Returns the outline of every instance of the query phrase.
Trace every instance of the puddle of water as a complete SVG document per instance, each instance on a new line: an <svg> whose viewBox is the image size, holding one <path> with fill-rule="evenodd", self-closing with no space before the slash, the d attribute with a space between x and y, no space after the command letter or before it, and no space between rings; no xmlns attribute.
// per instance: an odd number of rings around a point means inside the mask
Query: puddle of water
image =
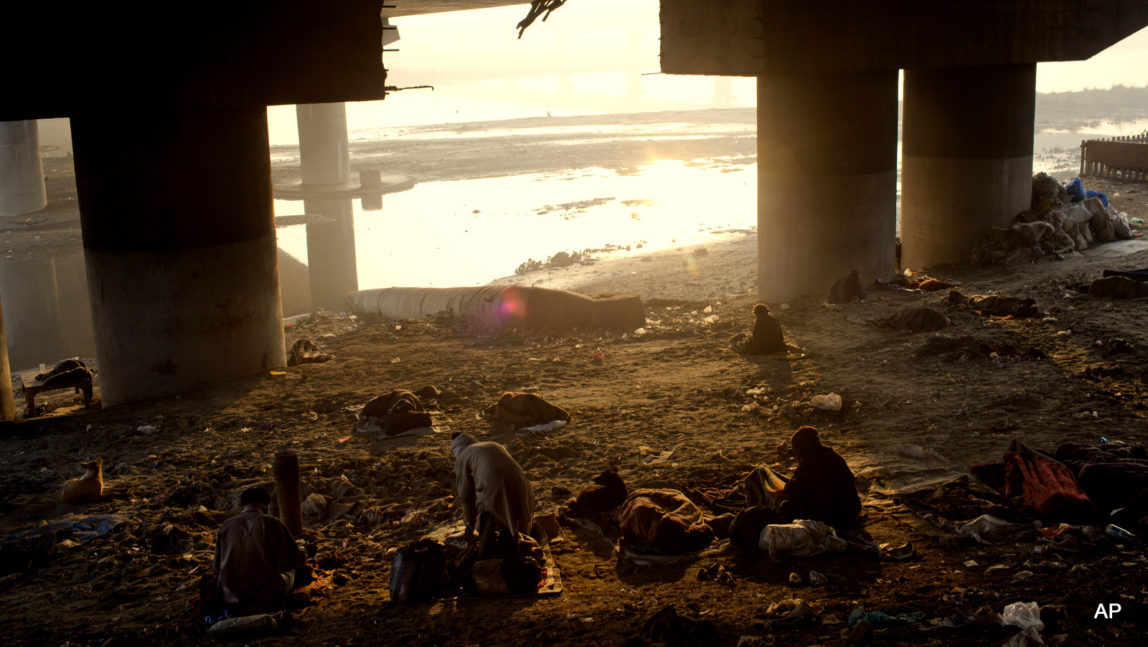
<svg viewBox="0 0 1148 647"><path fill-rule="evenodd" d="M557 252L612 247L630 248L631 253L702 243L715 238L722 230L756 228L756 164L732 165L715 159L702 162L656 161L642 166L636 173L624 175L598 167L576 171L418 184L409 191L384 196L382 210L364 210L359 200L353 201L354 241L359 289L405 286L445 287L479 285L510 274L528 258L543 260ZM278 228L279 247L285 252L306 263L308 259L306 224ZM303 201L274 200L277 217L304 213Z"/></svg>

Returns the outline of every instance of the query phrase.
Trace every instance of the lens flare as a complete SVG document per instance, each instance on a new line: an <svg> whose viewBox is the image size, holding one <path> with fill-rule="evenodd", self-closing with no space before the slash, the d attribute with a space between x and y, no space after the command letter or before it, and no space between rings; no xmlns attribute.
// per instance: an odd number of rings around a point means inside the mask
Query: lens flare
<svg viewBox="0 0 1148 647"><path fill-rule="evenodd" d="M525 296L522 291L512 286L508 288L503 292L498 308L499 318L504 325L508 320L515 319L525 320L527 314L527 310Z"/></svg>

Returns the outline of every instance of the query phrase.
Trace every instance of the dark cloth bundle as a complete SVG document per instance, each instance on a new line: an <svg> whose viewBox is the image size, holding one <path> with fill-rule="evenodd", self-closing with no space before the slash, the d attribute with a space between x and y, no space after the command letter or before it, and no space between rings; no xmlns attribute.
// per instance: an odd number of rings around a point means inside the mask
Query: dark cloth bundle
<svg viewBox="0 0 1148 647"><path fill-rule="evenodd" d="M632 492L623 503L618 512L618 519L623 535L623 540L641 552L670 555L690 552L702 549L712 541L715 532L706 524L701 510L680 491L671 489L640 489Z"/></svg>
<svg viewBox="0 0 1148 647"><path fill-rule="evenodd" d="M382 429L385 435L390 436L396 435L412 429L431 426L432 422L430 414L426 413L420 398L408 390L393 390L368 402L360 413L360 418L373 421Z"/></svg>
<svg viewBox="0 0 1148 647"><path fill-rule="evenodd" d="M508 392L503 394L495 404L491 405L484 410L486 414L496 426L506 426L515 429L548 423L555 420L570 421L570 415L566 411L535 394L529 393Z"/></svg>

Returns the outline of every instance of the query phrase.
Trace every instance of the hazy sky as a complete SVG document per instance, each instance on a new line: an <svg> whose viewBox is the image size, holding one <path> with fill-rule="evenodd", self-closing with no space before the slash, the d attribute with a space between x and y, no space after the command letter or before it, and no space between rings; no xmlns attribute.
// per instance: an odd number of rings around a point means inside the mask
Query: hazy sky
<svg viewBox="0 0 1148 647"><path fill-rule="evenodd" d="M713 77L659 75L659 45L658 0L570 0L545 22L535 22L519 41L515 26L525 13L523 6L409 17L396 20L400 32L399 51L385 54L384 62L390 71L388 83L399 86L433 84L436 91L395 93L386 100L388 119L395 125L493 119L529 116L653 110L685 107L712 107L715 88ZM1037 91L1058 92L1095 88L1106 89L1113 85L1148 86L1148 29L1144 29L1087 61L1038 64ZM754 78L731 79L732 106L753 107L757 96ZM623 100L640 73L641 101Z"/></svg>
<svg viewBox="0 0 1148 647"><path fill-rule="evenodd" d="M525 12L522 6L411 17L396 21L401 31L400 52L387 54L386 63L396 81L405 84L417 81L448 83L459 76L451 70L460 69L493 78L509 73L516 75L544 75L547 70L567 66L637 67L647 72L658 72L658 0L570 0L545 22L535 22L518 41L515 25ZM1038 92L1050 92L1110 87L1116 83L1135 86L1148 86L1148 29L1144 29L1087 61L1039 64Z"/></svg>

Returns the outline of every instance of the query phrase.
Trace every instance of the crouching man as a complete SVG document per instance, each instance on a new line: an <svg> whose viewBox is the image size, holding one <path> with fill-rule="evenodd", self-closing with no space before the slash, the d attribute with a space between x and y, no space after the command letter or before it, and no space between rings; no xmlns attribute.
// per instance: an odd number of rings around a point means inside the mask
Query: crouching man
<svg viewBox="0 0 1148 647"><path fill-rule="evenodd" d="M218 579L220 597L236 616L278 610L284 607L288 595L296 584L297 575L309 576L304 559L287 527L278 519L266 514L270 501L269 493L261 488L251 488L241 492L242 513L224 522L217 533L214 560L214 569Z"/></svg>
<svg viewBox="0 0 1148 647"><path fill-rule="evenodd" d="M519 533L530 533L535 503L531 487L521 467L501 444L490 442L477 442L470 434L458 433L452 439L452 452L455 457L456 484L465 522L467 539L471 540L476 529L478 534L478 556L479 560L505 557L517 554Z"/></svg>
<svg viewBox="0 0 1148 647"><path fill-rule="evenodd" d="M776 518L767 513L763 517L766 523L790 522L796 519L810 519L824 522L841 529L857 528L860 521L861 504L852 473L844 459L832 449L823 445L816 428L804 425L793 434L790 441L798 463L794 475L787 479L764 467L755 468L743 481L748 505L771 508Z"/></svg>

